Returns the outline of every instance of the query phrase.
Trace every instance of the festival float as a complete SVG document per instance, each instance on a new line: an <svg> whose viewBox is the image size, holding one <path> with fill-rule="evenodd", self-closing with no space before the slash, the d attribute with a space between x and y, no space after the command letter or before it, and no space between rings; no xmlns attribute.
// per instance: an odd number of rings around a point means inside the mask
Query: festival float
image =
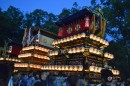
<svg viewBox="0 0 130 86"><path fill-rule="evenodd" d="M107 79L107 81L111 81L112 79L110 78L114 76L112 75L119 75L119 71L117 70L113 70L113 69L108 67L107 62L108 61L114 58L114 55L110 53L106 52L104 52L104 48L108 46L109 46L109 42L107 40L103 39L105 33L106 25L106 21L100 8L96 8L95 11L91 11L90 9L86 8L56 23L59 27L59 34L60 39L57 39L52 42L53 47L54 45L54 50L49 52L48 54L50 58L52 58L54 61L55 66L54 67L50 65L51 69L51 70L62 71L68 72L76 75L77 73L82 76L85 76L94 83L97 83L101 81L101 78ZM107 75L104 75L103 71L107 71L104 73ZM107 68L103 67L106 66L107 66Z"/></svg>
<svg viewBox="0 0 130 86"><path fill-rule="evenodd" d="M23 45L24 46L18 57L22 60L22 63L15 63L15 68L19 70L46 70L54 72L57 71L61 71L65 74L69 73L70 74L75 75L79 74L79 75L88 77L88 79L91 79L93 83L97 83L101 81L101 78L105 78L104 77L108 79L108 81L112 80L111 77L119 75L119 71L108 67L107 62L108 61L114 58L114 55L110 53L106 52L104 52L104 48L108 46L109 46L109 42L107 40L103 39L105 33L106 25L106 21L101 10L102 9L97 8L94 12L87 8L84 9L58 22L56 22L56 25L59 26L59 31L58 36L55 35L49 32L45 31L41 29L34 31L36 33L35 35L31 37L30 35L31 33L29 28L29 31L25 30ZM103 72L105 71L110 72L110 74L102 75L104 74ZM106 70L105 65L107 65L107 69ZM33 40L33 41L30 40L34 39Z"/></svg>
<svg viewBox="0 0 130 86"><path fill-rule="evenodd" d="M21 60L17 58L19 53L20 53L21 49L22 49L22 45L13 41L10 41L6 42L6 40L3 48L1 48L0 53L0 63L7 64L8 63L12 63L12 64L16 62L21 62Z"/></svg>
<svg viewBox="0 0 130 86"><path fill-rule="evenodd" d="M35 28L31 28L29 29L25 29L25 31L23 39L23 47L19 55L18 56L19 60L20 58L22 62L18 62L14 64L15 70L23 71L36 70L41 70L42 66L45 65L50 64L50 59L47 55L48 52L54 48L51 44L53 40L57 38L58 36L54 34L44 30Z"/></svg>

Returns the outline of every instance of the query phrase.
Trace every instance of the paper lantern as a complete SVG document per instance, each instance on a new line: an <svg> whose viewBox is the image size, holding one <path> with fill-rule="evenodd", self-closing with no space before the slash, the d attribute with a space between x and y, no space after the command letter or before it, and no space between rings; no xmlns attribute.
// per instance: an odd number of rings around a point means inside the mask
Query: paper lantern
<svg viewBox="0 0 130 86"><path fill-rule="evenodd" d="M70 35L70 41L74 40L73 39L72 35L71 37Z"/></svg>
<svg viewBox="0 0 130 86"><path fill-rule="evenodd" d="M94 35L92 34L88 37L91 39L93 39Z"/></svg>
<svg viewBox="0 0 130 86"><path fill-rule="evenodd" d="M95 67L96 66L90 66L89 69L90 71L94 71Z"/></svg>
<svg viewBox="0 0 130 86"><path fill-rule="evenodd" d="M93 49L93 53L95 53L96 55L97 49Z"/></svg>
<svg viewBox="0 0 130 86"><path fill-rule="evenodd" d="M83 47L81 47L81 52L84 52L85 50L85 48Z"/></svg>
<svg viewBox="0 0 130 86"><path fill-rule="evenodd" d="M93 40L97 40L97 36L93 36Z"/></svg>
<svg viewBox="0 0 130 86"><path fill-rule="evenodd" d="M108 57L108 53L104 53L104 57Z"/></svg>
<svg viewBox="0 0 130 86"><path fill-rule="evenodd" d="M60 65L57 65L57 70L60 70Z"/></svg>
<svg viewBox="0 0 130 86"><path fill-rule="evenodd" d="M52 65L52 70L54 70L54 65Z"/></svg>
<svg viewBox="0 0 130 86"><path fill-rule="evenodd" d="M96 41L100 41L102 39L99 37L97 37Z"/></svg>
<svg viewBox="0 0 130 86"><path fill-rule="evenodd" d="M68 66L66 64L65 66L65 70L68 70Z"/></svg>
<svg viewBox="0 0 130 86"><path fill-rule="evenodd" d="M103 43L103 39L102 40L101 38L100 43Z"/></svg>
<svg viewBox="0 0 130 86"><path fill-rule="evenodd" d="M73 66L71 65L69 65L69 70L72 71L73 70Z"/></svg>
<svg viewBox="0 0 130 86"><path fill-rule="evenodd" d="M79 34L78 33L77 38L81 38L81 35Z"/></svg>
<svg viewBox="0 0 130 86"><path fill-rule="evenodd" d="M99 67L98 68L97 72L100 73L102 69L103 68Z"/></svg>
<svg viewBox="0 0 130 86"><path fill-rule="evenodd" d="M93 50L93 47L90 47L89 50L89 52L93 52L94 48Z"/></svg>
<svg viewBox="0 0 130 86"><path fill-rule="evenodd" d="M77 71L77 66L75 65L73 65L73 71Z"/></svg>
<svg viewBox="0 0 130 86"><path fill-rule="evenodd" d="M69 37L66 38L68 43L69 40Z"/></svg>
<svg viewBox="0 0 130 86"><path fill-rule="evenodd" d="M41 70L44 70L44 67L41 66Z"/></svg>
<svg viewBox="0 0 130 86"><path fill-rule="evenodd" d="M78 71L82 71L83 70L83 66L81 65L79 65L79 67Z"/></svg>
<svg viewBox="0 0 130 86"><path fill-rule="evenodd" d="M80 34L83 36L81 37L86 37L86 34L84 33Z"/></svg>
<svg viewBox="0 0 130 86"><path fill-rule="evenodd" d="M76 53L76 49L74 47L73 49L73 53Z"/></svg>
<svg viewBox="0 0 130 86"><path fill-rule="evenodd" d="M63 43L66 41L64 37L63 39Z"/></svg>

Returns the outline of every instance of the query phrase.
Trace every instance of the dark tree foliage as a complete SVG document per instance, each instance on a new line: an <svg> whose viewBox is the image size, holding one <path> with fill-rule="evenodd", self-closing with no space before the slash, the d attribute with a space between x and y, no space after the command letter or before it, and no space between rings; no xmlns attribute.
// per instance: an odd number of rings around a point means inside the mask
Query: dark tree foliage
<svg viewBox="0 0 130 86"><path fill-rule="evenodd" d="M21 42L22 38L23 30L21 27L22 26L23 18L24 17L22 12L18 9L12 6L11 6L7 9L8 10L4 12L0 11L0 38L1 38L0 42L0 46L3 46L4 44L5 39L7 42L8 39L17 40L17 42Z"/></svg>
<svg viewBox="0 0 130 86"><path fill-rule="evenodd" d="M4 41L10 39L13 41L19 42L20 43L22 42L23 32L25 28L29 28L28 29L33 26L33 27L40 28L44 29L56 34L58 33L58 29L59 27L55 25L55 21L56 23L57 21L69 16L70 15L71 15L77 12L80 8L76 2L72 5L74 6L70 9L66 9L65 7L59 15L52 14L54 13L49 13L43 10L39 9L37 9L32 12L23 14L19 9L12 6L9 7L6 11L2 11L2 9L0 9L0 39L1 37L0 44L1 48L4 44Z"/></svg>
<svg viewBox="0 0 130 86"><path fill-rule="evenodd" d="M111 36L115 42L110 42L110 46L107 48L105 49L108 50L113 53L114 53L115 57L115 59L113 59L110 63L110 65L114 65L121 71L121 75L125 76L130 77L129 72L130 74L130 62L129 64L130 58L130 46L129 48L130 44L130 0L100 0L100 2L95 1L97 0L93 0L91 1L92 7L93 8L97 8L95 7L100 6L102 9L104 13L104 17L106 18L107 22L107 32L106 30L107 35Z"/></svg>

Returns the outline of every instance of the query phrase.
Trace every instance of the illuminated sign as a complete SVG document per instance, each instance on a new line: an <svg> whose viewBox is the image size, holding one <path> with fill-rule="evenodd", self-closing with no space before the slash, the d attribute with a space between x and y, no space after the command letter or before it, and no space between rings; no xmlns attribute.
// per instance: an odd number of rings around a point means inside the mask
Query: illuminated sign
<svg viewBox="0 0 130 86"><path fill-rule="evenodd" d="M39 44L52 48L53 48L52 43L54 39L48 37L43 35L40 35L39 42Z"/></svg>

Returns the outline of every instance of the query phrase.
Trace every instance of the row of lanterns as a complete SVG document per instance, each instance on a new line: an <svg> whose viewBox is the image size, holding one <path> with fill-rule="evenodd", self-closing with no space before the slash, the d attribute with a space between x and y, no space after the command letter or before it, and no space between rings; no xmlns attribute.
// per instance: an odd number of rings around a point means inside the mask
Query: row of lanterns
<svg viewBox="0 0 130 86"><path fill-rule="evenodd" d="M27 67L40 69L42 68L42 65L33 64L23 63L16 63L15 62L14 67Z"/></svg>
<svg viewBox="0 0 130 86"><path fill-rule="evenodd" d="M43 70L55 70L68 71L82 71L83 70L83 66L81 65L43 65L45 66L33 64L21 63L16 63L15 62L14 67L26 67L35 68Z"/></svg>
<svg viewBox="0 0 130 86"><path fill-rule="evenodd" d="M14 70L14 72L18 72L18 70Z"/></svg>
<svg viewBox="0 0 130 86"><path fill-rule="evenodd" d="M21 62L21 60L12 58L0 58L0 60L12 61L17 62Z"/></svg>
<svg viewBox="0 0 130 86"><path fill-rule="evenodd" d="M86 34L84 33L80 33L82 34L79 34L68 37L62 39L56 40L52 42L52 45L56 45L62 43L68 42L71 41L82 38L86 37Z"/></svg>
<svg viewBox="0 0 130 86"><path fill-rule="evenodd" d="M32 55L31 53L25 53L27 54L22 54L18 55L18 58L31 57L32 56L42 59L50 60L50 58L49 57L36 54Z"/></svg>
<svg viewBox="0 0 130 86"><path fill-rule="evenodd" d="M22 54L18 55L18 58L29 57L33 55L30 53L24 53L26 54Z"/></svg>
<svg viewBox="0 0 130 86"><path fill-rule="evenodd" d="M94 72L100 73L102 69L102 67L92 66L90 66L89 69L89 71Z"/></svg>
<svg viewBox="0 0 130 86"><path fill-rule="evenodd" d="M106 52L105 54L104 52L104 57L111 59L115 58L114 57L114 55Z"/></svg>
<svg viewBox="0 0 130 86"><path fill-rule="evenodd" d="M43 70L55 70L68 71L82 71L83 70L83 66L81 65L45 65L45 66L33 64L21 63L16 63L15 62L14 67L26 67L35 68ZM89 69L89 71L94 72L100 73L102 69L101 67L94 66L90 66ZM116 70L110 69L114 75L119 75L120 72L118 71L120 70Z"/></svg>
<svg viewBox="0 0 130 86"><path fill-rule="evenodd" d="M36 54L34 54L34 58L35 57L42 59L50 60L50 58L49 57Z"/></svg>
<svg viewBox="0 0 130 86"><path fill-rule="evenodd" d="M28 63L16 63L15 62L14 67L28 67Z"/></svg>
<svg viewBox="0 0 130 86"><path fill-rule="evenodd" d="M35 46L27 46L29 47L25 47L21 50L25 51L26 50L30 50L34 49L42 51L47 52L50 50L42 47L37 46L33 47Z"/></svg>
<svg viewBox="0 0 130 86"><path fill-rule="evenodd" d="M101 55L101 51L95 48L91 47L89 48L89 52L94 54Z"/></svg>
<svg viewBox="0 0 130 86"><path fill-rule="evenodd" d="M107 46L109 45L109 42L99 37L92 34L88 37L91 39L99 42Z"/></svg>
<svg viewBox="0 0 130 86"><path fill-rule="evenodd" d="M83 47L78 47L74 48L68 49L68 53L71 53L69 54L74 53L78 53L86 51L85 50L85 48Z"/></svg>
<svg viewBox="0 0 130 86"><path fill-rule="evenodd" d="M43 65L42 70L55 70L68 71L82 71L83 70L83 66L81 65L47 65L49 66L44 66Z"/></svg>
<svg viewBox="0 0 130 86"><path fill-rule="evenodd" d="M119 70L115 70L111 69L111 70L114 75L119 75L120 71L119 73Z"/></svg>
<svg viewBox="0 0 130 86"><path fill-rule="evenodd" d="M36 46L35 45L35 49L38 50L46 52L50 51L50 50L42 47Z"/></svg>
<svg viewBox="0 0 130 86"><path fill-rule="evenodd" d="M47 54L50 56L53 56L58 55L58 51L51 51Z"/></svg>
<svg viewBox="0 0 130 86"><path fill-rule="evenodd" d="M42 67L42 65L30 64L29 66L30 68L34 68L41 69Z"/></svg>
<svg viewBox="0 0 130 86"><path fill-rule="evenodd" d="M34 49L34 46L30 46L22 48L23 51L27 50L31 50Z"/></svg>

